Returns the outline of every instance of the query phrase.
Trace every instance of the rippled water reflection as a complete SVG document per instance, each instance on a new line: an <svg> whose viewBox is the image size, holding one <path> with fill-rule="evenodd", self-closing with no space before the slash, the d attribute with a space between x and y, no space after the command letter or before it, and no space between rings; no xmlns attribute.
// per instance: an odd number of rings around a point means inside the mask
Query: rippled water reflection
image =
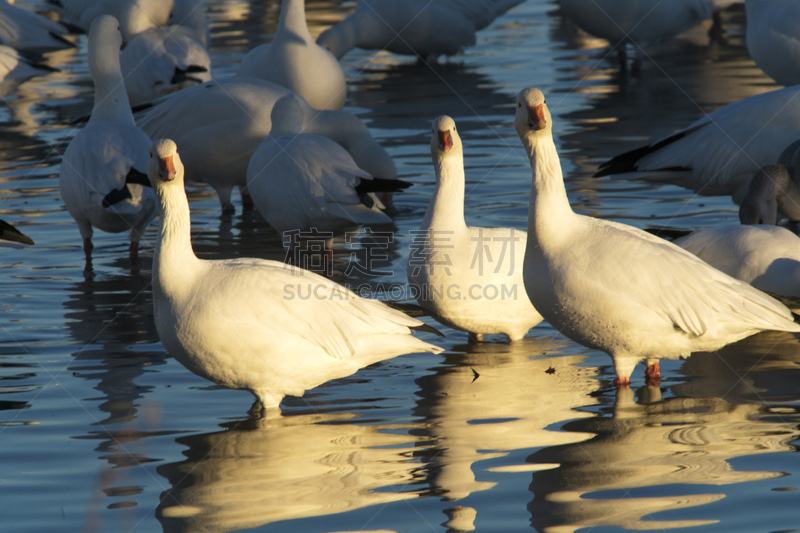
<svg viewBox="0 0 800 533"><path fill-rule="evenodd" d="M633 372L634 389L615 393L609 357L570 343L545 324L533 330L524 342L468 345L466 335L445 329L444 355L403 355L284 401L284 416L255 421L244 416L251 400L247 393L222 389L189 373L166 354L155 333L149 280L155 224L143 239L141 271L131 274L125 237L95 233L95 274L84 276L80 237L59 196L57 178L60 155L75 131L71 121L91 110L92 90L85 62L85 36L77 49L48 54L45 60L62 71L26 82L0 105L0 217L15 223L36 241L36 247L4 246L0 273L0 481L2 529L12 531L331 531L388 529L394 531L615 531L621 528L721 532L783 531L797 529L800 344L790 335L763 334L713 354L698 354L686 361L665 361L661 389L643 387L642 369ZM468 54L431 69L396 56L353 53L343 60L350 80L348 110L361 116L394 157L401 176L416 185L398 197L395 223L374 229L393 233L391 243L360 233L354 242L336 244L337 280L359 287L404 289L409 232L418 227L434 183L428 147L429 121L442 113L455 117L466 149L468 222L525 227L530 173L527 160L511 125L512 98L520 88L535 84L547 93L571 201L579 211L636 225L696 226L736 221L735 208L727 198L701 198L674 187L590 177L599 162L641 142L676 130L718 106L776 87L751 63L742 44L742 10L727 11L728 43L710 47L703 26L653 51L642 78L620 79L601 42L575 33L549 0L528 0L484 31ZM215 194L206 188L190 190L194 246L202 257L282 257L279 236L254 212L221 220ZM267 41L277 22L279 1L208 0L215 76L228 76L249 47ZM353 4L331 0L307 0L313 34L342 17ZM372 266L392 273L376 278L345 270L351 255L375 258L374 246L386 257Z"/></svg>

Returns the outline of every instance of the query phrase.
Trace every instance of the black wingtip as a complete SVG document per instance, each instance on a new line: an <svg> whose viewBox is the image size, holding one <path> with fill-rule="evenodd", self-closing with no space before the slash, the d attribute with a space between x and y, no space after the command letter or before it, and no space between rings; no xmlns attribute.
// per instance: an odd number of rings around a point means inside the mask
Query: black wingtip
<svg viewBox="0 0 800 533"><path fill-rule="evenodd" d="M433 327L426 324L422 324L422 325L412 327L412 329L418 331L422 331L435 334L436 335L443 337L445 337L445 335Z"/></svg>
<svg viewBox="0 0 800 533"><path fill-rule="evenodd" d="M372 192L398 192L412 186L414 183L398 179L375 178L371 179L361 179L359 184L355 188L356 192L360 195Z"/></svg>
<svg viewBox="0 0 800 533"><path fill-rule="evenodd" d="M24 244L31 245L35 244L33 240L18 230L12 225L0 219L0 240L2 240Z"/></svg>
<svg viewBox="0 0 800 533"><path fill-rule="evenodd" d="M116 204L131 198L132 196L126 184L120 189L115 189L110 192L103 198L102 203L102 208L108 208Z"/></svg>

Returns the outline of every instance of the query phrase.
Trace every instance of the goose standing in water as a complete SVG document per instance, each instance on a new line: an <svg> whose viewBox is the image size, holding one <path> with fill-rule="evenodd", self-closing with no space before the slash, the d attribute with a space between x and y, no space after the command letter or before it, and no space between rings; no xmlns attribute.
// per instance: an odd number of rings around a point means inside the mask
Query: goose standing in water
<svg viewBox="0 0 800 533"><path fill-rule="evenodd" d="M418 235L412 240L407 269L408 281L420 305L430 311L437 320L453 328L468 332L471 340L482 341L485 334L505 334L512 341L522 339L531 328L543 320L528 299L523 282L523 264L527 234L512 228L467 227L464 216L465 176L463 162L463 147L453 119L445 115L434 120L431 135L431 153L436 176L436 186Z"/></svg>
<svg viewBox="0 0 800 533"><path fill-rule="evenodd" d="M184 169L174 141L163 139L152 143L148 176L158 198L161 225L153 261L153 284L154 316L159 337L169 353L192 372L226 387L250 391L257 398L252 410L256 412L277 407L286 394L300 396L306 390L332 379L347 376L372 363L407 353L428 351L438 354L442 349L411 336L411 330L425 324L377 301L362 298L344 287L316 274L275 261L250 258L218 260L201 260L192 252L189 207L184 187Z"/></svg>
<svg viewBox="0 0 800 533"><path fill-rule="evenodd" d="M126 176L138 173L143 176L147 168L147 151L151 141L147 135L135 125L119 63L119 50L123 40L117 20L108 14L95 19L90 29L88 47L90 72L95 86L95 101L91 117L85 127L76 134L67 147L60 166L59 181L61 195L68 210L76 222L82 237L86 261L86 270L91 270L91 263L93 227L112 233L130 231L130 258L133 265L137 262L139 241L145 228L155 215L157 206L153 190L134 183L126 184ZM113 202L104 199L111 191L115 191Z"/></svg>
<svg viewBox="0 0 800 533"><path fill-rule="evenodd" d="M800 3L794 0L745 0L746 18L746 44L751 57L759 68L780 85L788 86L800 84Z"/></svg>
<svg viewBox="0 0 800 533"><path fill-rule="evenodd" d="M528 238L524 267L525 287L534 306L553 327L576 342L607 353L613 358L617 386L628 386L631 373L637 362L646 360L648 381L660 379L659 359L676 359L698 351L711 351L764 330L800 332L800 324L796 324L789 309L774 299L743 282L726 275L677 246L633 227L574 213L567 199L560 163L552 135L552 120L541 90L531 88L520 91L516 101L515 127L529 156L533 175L529 209Z"/></svg>

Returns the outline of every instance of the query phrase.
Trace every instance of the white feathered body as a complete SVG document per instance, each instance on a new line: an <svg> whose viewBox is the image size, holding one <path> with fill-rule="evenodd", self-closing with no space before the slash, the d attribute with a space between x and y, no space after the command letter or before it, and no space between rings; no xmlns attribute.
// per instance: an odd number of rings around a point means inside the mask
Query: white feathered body
<svg viewBox="0 0 800 533"><path fill-rule="evenodd" d="M787 86L800 84L800 3L793 0L747 0L745 4L747 17L747 29L746 40L749 53L759 67L779 84Z"/></svg>

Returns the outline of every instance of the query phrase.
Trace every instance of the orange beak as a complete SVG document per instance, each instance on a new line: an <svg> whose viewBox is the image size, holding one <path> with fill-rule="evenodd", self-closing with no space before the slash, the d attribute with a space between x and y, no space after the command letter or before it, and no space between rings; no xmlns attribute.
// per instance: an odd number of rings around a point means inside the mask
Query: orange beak
<svg viewBox="0 0 800 533"><path fill-rule="evenodd" d="M449 150L453 147L453 142L452 137L448 129L444 131L438 131L439 147L440 149L445 152Z"/></svg>
<svg viewBox="0 0 800 533"><path fill-rule="evenodd" d="M158 171L159 175L163 181L172 181L176 175L176 171L172 155L166 157L158 159Z"/></svg>
<svg viewBox="0 0 800 533"><path fill-rule="evenodd" d="M529 127L533 130L541 130L545 128L547 124L544 109L544 104L540 104L532 107L528 107L528 123Z"/></svg>

